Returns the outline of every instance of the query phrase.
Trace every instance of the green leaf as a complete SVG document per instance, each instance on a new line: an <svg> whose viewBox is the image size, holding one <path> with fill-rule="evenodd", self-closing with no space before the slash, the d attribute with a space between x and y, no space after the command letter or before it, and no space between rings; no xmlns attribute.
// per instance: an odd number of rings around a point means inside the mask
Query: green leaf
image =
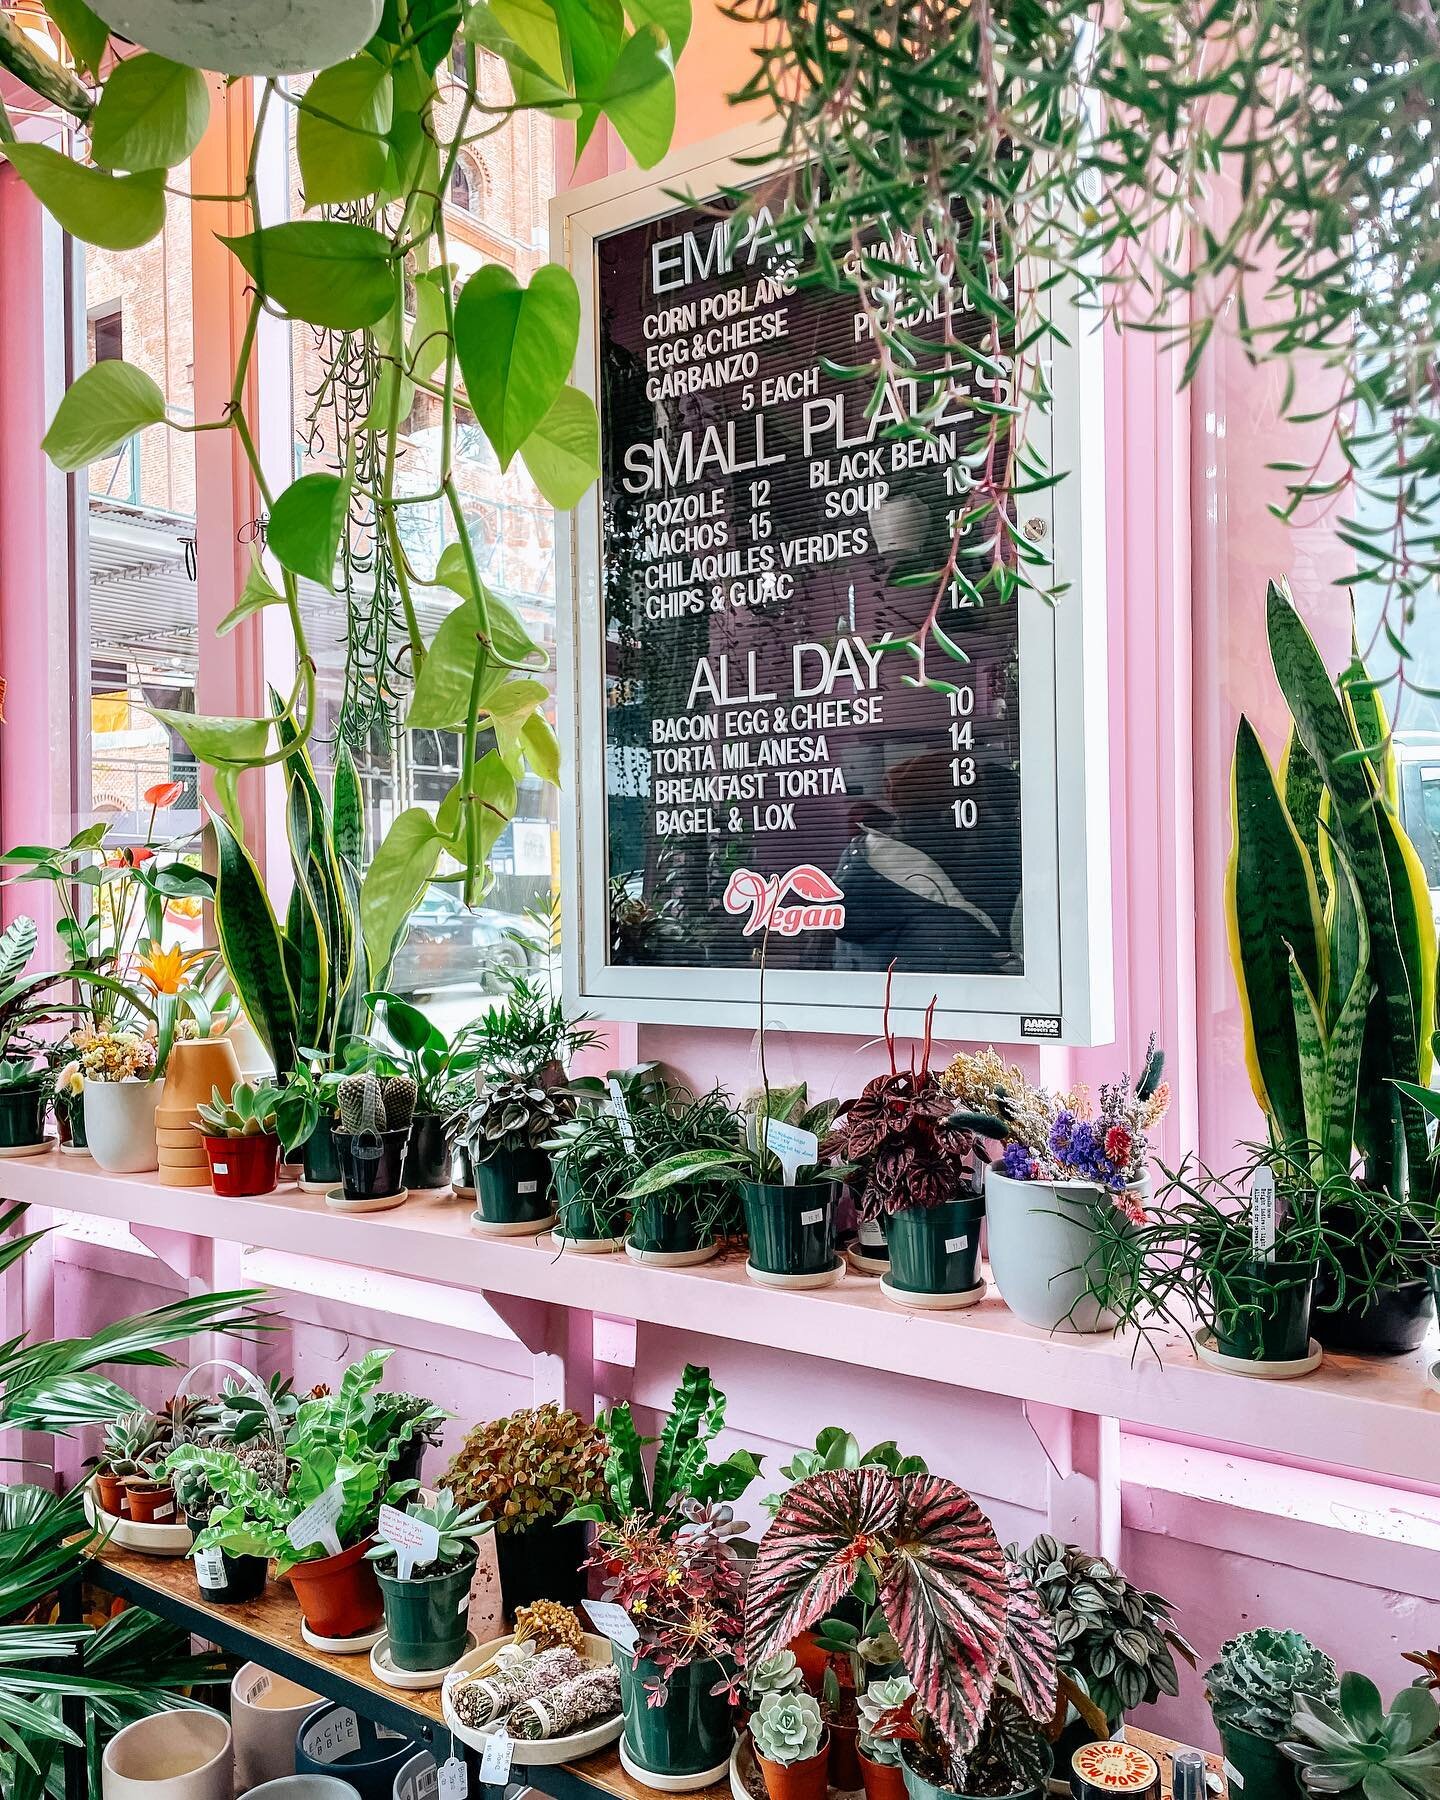
<svg viewBox="0 0 1440 1800"><path fill-rule="evenodd" d="M525 288L508 268L490 263L476 272L461 290L455 317L456 345L469 404L493 444L503 470L555 402L573 362L578 340L580 299L570 274L553 263L541 266Z"/></svg>
<svg viewBox="0 0 1440 1800"><path fill-rule="evenodd" d="M64 394L41 446L57 468L69 472L112 454L142 428L165 421L166 398L149 374L121 360L106 360L83 372Z"/></svg>
<svg viewBox="0 0 1440 1800"><path fill-rule="evenodd" d="M321 327L344 331L374 327L394 303L394 285L391 243L380 233L370 228L334 220L301 220L270 226L249 234L222 239L253 278L262 293L291 316Z"/></svg>
<svg viewBox="0 0 1440 1800"><path fill-rule="evenodd" d="M407 353L407 371L421 380L429 378L445 361L448 339L444 291L446 284L453 279L452 268L448 266L423 272L415 278L415 317Z"/></svg>
<svg viewBox="0 0 1440 1800"><path fill-rule="evenodd" d="M514 44L518 46L538 69L563 89L566 84L565 62L558 21L554 9L544 0L490 0L489 11Z"/></svg>
<svg viewBox="0 0 1440 1800"><path fill-rule="evenodd" d="M553 0L568 51L575 92L593 97L603 85L620 55L624 34L624 22L620 0Z"/></svg>
<svg viewBox="0 0 1440 1800"><path fill-rule="evenodd" d="M588 395L571 386L564 386L544 417L521 446L521 455L531 475L545 499L558 510L568 510L577 504L599 473L599 423L595 405Z"/></svg>
<svg viewBox="0 0 1440 1800"><path fill-rule="evenodd" d="M98 78L109 40L109 27L81 0L46 0L46 11L60 29L79 68Z"/></svg>
<svg viewBox="0 0 1440 1800"><path fill-rule="evenodd" d="M518 800L518 792L515 779L496 750L490 750L476 764L474 788L475 804L479 810L479 848L482 857L488 856L501 833L513 818Z"/></svg>
<svg viewBox="0 0 1440 1800"><path fill-rule="evenodd" d="M266 1047L282 1079L296 1064L299 1045L295 998L288 982L282 934L255 862L224 820L212 814L211 823L217 848L214 918L222 956L239 1002Z"/></svg>
<svg viewBox="0 0 1440 1800"><path fill-rule="evenodd" d="M367 1000L381 1016L385 1029L400 1049L417 1056L429 1048L443 1053L448 1047L444 1034L417 1008L393 995L376 993L366 996Z"/></svg>
<svg viewBox="0 0 1440 1800"><path fill-rule="evenodd" d="M277 496L267 524L267 544L278 560L295 574L305 576L333 592L335 564L350 505L350 485L335 474L318 472L301 476Z"/></svg>
<svg viewBox="0 0 1440 1800"><path fill-rule="evenodd" d="M164 171L156 170L119 177L80 163L43 144L11 142L0 147L23 181L67 233L87 243L111 250L133 249L153 239L162 229L165 217Z"/></svg>
<svg viewBox="0 0 1440 1800"><path fill-rule="evenodd" d="M172 169L191 155L203 136L210 116L210 98L205 76L197 69L183 66L150 52L118 59L107 77L91 123L91 155L100 168L135 171Z"/></svg>
<svg viewBox="0 0 1440 1800"><path fill-rule="evenodd" d="M252 545L251 566L237 603L215 628L215 636L222 637L228 635L244 620L268 606L285 603L284 597L270 582L265 572L258 553Z"/></svg>
<svg viewBox="0 0 1440 1800"><path fill-rule="evenodd" d="M560 782L560 756L558 740L548 720L537 710L527 718L520 734L521 743L527 762L536 775L549 784L558 786Z"/></svg>
<svg viewBox="0 0 1440 1800"><path fill-rule="evenodd" d="M544 106L552 118L570 119L578 116L578 107L562 104L570 97L566 76L549 73L543 62L531 56L518 40L508 31L485 0L477 0L466 15L465 32L470 40L504 61L508 70L516 103L521 106Z"/></svg>
<svg viewBox="0 0 1440 1800"><path fill-rule="evenodd" d="M447 614L438 628L416 680L405 722L409 729L460 729L467 721L470 707L472 679L478 650L477 625L474 609L466 603Z"/></svg>
<svg viewBox="0 0 1440 1800"><path fill-rule="evenodd" d="M595 102L612 122L625 147L641 167L650 168L669 151L676 119L676 92L674 74L664 35L657 26L647 25L627 39Z"/></svg>
<svg viewBox="0 0 1440 1800"><path fill-rule="evenodd" d="M641 1199L651 1194L734 1173L742 1155L738 1146L734 1149L698 1149L678 1152L651 1166L620 1196L626 1200Z"/></svg>
<svg viewBox="0 0 1440 1800"><path fill-rule="evenodd" d="M494 732L500 757L517 781L523 773L523 760L521 752L521 735L525 725L538 708L544 705L548 697L546 686L532 677L512 676L499 684L486 703L487 723Z"/></svg>
<svg viewBox="0 0 1440 1800"><path fill-rule="evenodd" d="M373 977L383 979L410 915L433 874L442 843L432 820L424 808L414 807L399 814L377 849L364 878L361 891L361 925Z"/></svg>
<svg viewBox="0 0 1440 1800"><path fill-rule="evenodd" d="M548 668L548 654L536 643L518 612L510 603L486 588L485 592L490 623L491 643L497 655L512 663L528 662L533 669ZM463 550L460 545L453 543L445 548L436 564L435 580L468 601L473 598Z"/></svg>
<svg viewBox="0 0 1440 1800"><path fill-rule="evenodd" d="M672 60L678 59L689 37L692 24L692 11L691 0L625 0L625 9L634 26L654 25L665 34L672 54Z"/></svg>
<svg viewBox="0 0 1440 1800"><path fill-rule="evenodd" d="M308 207L358 200L378 191L384 181L390 152L387 136L392 124L393 96L390 73L370 56L362 54L321 72L299 100L295 145Z"/></svg>
<svg viewBox="0 0 1440 1800"><path fill-rule="evenodd" d="M211 765L226 764L242 767L252 766L263 758L268 751L270 720L192 714L153 707L148 709L153 718L177 732L199 759Z"/></svg>

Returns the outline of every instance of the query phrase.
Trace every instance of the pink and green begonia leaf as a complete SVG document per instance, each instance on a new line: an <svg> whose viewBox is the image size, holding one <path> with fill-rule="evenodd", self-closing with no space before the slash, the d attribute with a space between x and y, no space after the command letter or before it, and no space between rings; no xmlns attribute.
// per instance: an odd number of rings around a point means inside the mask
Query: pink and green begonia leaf
<svg viewBox="0 0 1440 1800"><path fill-rule="evenodd" d="M1008 1608L1006 1618L1005 1661L1021 1702L1032 1718L1045 1721L1054 1717L1058 1701L1057 1647L1054 1621L1037 1592L1017 1562L1007 1557Z"/></svg>

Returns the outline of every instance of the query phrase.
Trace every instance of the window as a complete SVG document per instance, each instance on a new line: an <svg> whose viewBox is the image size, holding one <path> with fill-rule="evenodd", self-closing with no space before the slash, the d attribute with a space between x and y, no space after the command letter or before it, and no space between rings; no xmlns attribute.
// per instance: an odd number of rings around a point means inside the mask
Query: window
<svg viewBox="0 0 1440 1800"><path fill-rule="evenodd" d="M124 360L124 346L123 311L118 304L90 314L90 330L89 359L92 365L107 361Z"/></svg>
<svg viewBox="0 0 1440 1800"><path fill-rule="evenodd" d="M449 189L449 200L452 205L469 212L473 208L474 198L471 178L463 158L456 161L451 177Z"/></svg>

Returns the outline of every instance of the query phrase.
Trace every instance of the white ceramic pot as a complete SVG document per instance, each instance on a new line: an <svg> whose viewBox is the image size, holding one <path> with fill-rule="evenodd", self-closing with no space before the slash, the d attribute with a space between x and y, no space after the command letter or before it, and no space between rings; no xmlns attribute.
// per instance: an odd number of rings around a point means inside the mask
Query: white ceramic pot
<svg viewBox="0 0 1440 1800"><path fill-rule="evenodd" d="M438 1766L430 1752L422 1750L404 1764L396 1775L393 1790L393 1800L435 1800L438 1792Z"/></svg>
<svg viewBox="0 0 1440 1800"><path fill-rule="evenodd" d="M85 1120L89 1152L99 1167L110 1172L147 1172L159 1169L155 1116L163 1090L163 1083L129 1079L117 1082L86 1081Z"/></svg>
<svg viewBox="0 0 1440 1800"><path fill-rule="evenodd" d="M251 1789L243 1800L310 1800L361 1800L358 1791L350 1783L335 1777L308 1774L283 1777Z"/></svg>
<svg viewBox="0 0 1440 1800"><path fill-rule="evenodd" d="M183 1709L150 1715L121 1730L105 1748L102 1765L102 1800L234 1800L231 1729L223 1716L209 1709Z"/></svg>
<svg viewBox="0 0 1440 1800"><path fill-rule="evenodd" d="M1005 1303L1020 1320L1041 1330L1089 1334L1113 1329L1118 1320L1087 1294L1084 1269L1095 1247L1093 1208L1113 1204L1101 1189L1086 1184L1021 1181L1003 1175L993 1163L986 1172L986 1223L991 1273Z"/></svg>
<svg viewBox="0 0 1440 1800"><path fill-rule="evenodd" d="M236 1789L244 1795L250 1789L295 1774L295 1747L297 1734L305 1718L323 1703L323 1697L253 1662L245 1664L231 1681L231 1719L234 1734Z"/></svg>

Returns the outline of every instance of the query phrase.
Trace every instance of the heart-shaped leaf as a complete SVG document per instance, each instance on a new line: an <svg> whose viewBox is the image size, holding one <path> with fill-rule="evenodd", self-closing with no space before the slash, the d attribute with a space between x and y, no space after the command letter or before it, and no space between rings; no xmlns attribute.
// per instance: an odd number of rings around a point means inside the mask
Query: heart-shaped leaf
<svg viewBox="0 0 1440 1800"><path fill-rule="evenodd" d="M568 510L576 505L599 475L599 423L595 405L588 395L571 386L563 387L548 412L522 445L521 454L529 472L546 500L557 509Z"/></svg>
<svg viewBox="0 0 1440 1800"><path fill-rule="evenodd" d="M387 137L392 123L393 99L390 73L371 57L363 54L321 72L297 102L296 148L307 204L313 207L357 200L376 192L384 181L391 149Z"/></svg>
<svg viewBox="0 0 1440 1800"><path fill-rule="evenodd" d="M673 66L664 35L657 26L647 25L627 39L616 61L595 98L595 104L611 120L625 147L641 167L651 167L667 153L674 133L676 114L676 93Z"/></svg>
<svg viewBox="0 0 1440 1800"><path fill-rule="evenodd" d="M360 907L362 931L373 977L383 980L410 915L433 874L442 844L432 819L423 807L413 807L399 814L376 850L362 883Z"/></svg>
<svg viewBox="0 0 1440 1800"><path fill-rule="evenodd" d="M203 73L149 52L118 59L107 78L91 123L91 152L94 162L105 169L138 171L174 168L192 154L203 136L210 114L210 95Z"/></svg>
<svg viewBox="0 0 1440 1800"><path fill-rule="evenodd" d="M199 759L211 765L252 766L267 753L271 721L264 719L190 714L168 709L150 707L151 716L176 732Z"/></svg>
<svg viewBox="0 0 1440 1800"><path fill-rule="evenodd" d="M267 523L267 542L275 557L288 569L333 591L335 563L348 512L350 496L349 485L333 473L317 472L301 476L276 498Z"/></svg>
<svg viewBox="0 0 1440 1800"><path fill-rule="evenodd" d="M270 226L242 236L223 239L265 295L289 315L315 325L344 332L374 326L392 306L395 298L391 243L372 228L334 220L301 220Z"/></svg>
<svg viewBox="0 0 1440 1800"><path fill-rule="evenodd" d="M165 420L165 396L147 373L121 360L106 360L85 371L64 394L41 446L59 470L73 471L113 453L140 429Z"/></svg>
<svg viewBox="0 0 1440 1800"><path fill-rule="evenodd" d="M133 249L153 239L163 227L165 215L164 171L158 169L119 177L80 163L43 144L12 142L0 146L19 176L66 232L82 241L112 250Z"/></svg>
<svg viewBox="0 0 1440 1800"><path fill-rule="evenodd" d="M46 0L45 11L59 28L71 51L77 67L98 79L109 40L109 28L83 0Z"/></svg>
<svg viewBox="0 0 1440 1800"><path fill-rule="evenodd" d="M467 280L457 303L455 321L456 346L469 402L504 468L554 404L573 363L579 332L579 297L572 277L557 265L547 264L537 270L528 287L522 287L513 272L499 264L487 264Z"/></svg>
<svg viewBox="0 0 1440 1800"><path fill-rule="evenodd" d="M265 572L258 555L252 546L251 566L237 603L215 628L215 636L222 637L228 635L244 620L268 606L284 603L284 596L273 586Z"/></svg>

